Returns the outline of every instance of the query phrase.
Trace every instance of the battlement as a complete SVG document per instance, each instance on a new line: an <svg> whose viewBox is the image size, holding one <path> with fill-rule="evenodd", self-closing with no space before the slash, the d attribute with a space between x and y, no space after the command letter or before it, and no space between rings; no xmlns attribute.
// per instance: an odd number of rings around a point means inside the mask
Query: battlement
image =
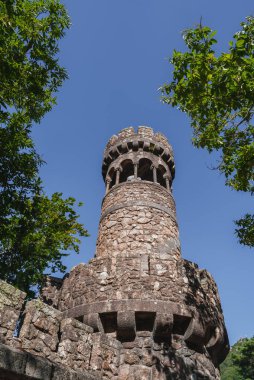
<svg viewBox="0 0 254 380"><path fill-rule="evenodd" d="M135 127L130 127L124 128L117 133L117 134L112 136L108 142L105 151L106 151L111 147L118 143L116 142L123 141L130 138L135 138L139 137L144 138L153 139L159 143L165 144L165 146L169 146L172 151L172 147L170 145L166 136L159 132L154 132L152 128L147 126L139 126L137 129L137 133L134 128Z"/></svg>
<svg viewBox="0 0 254 380"><path fill-rule="evenodd" d="M154 165L158 167L158 160L168 166L170 170L172 179L174 176L174 163L173 150L166 137L160 133L154 133L153 129L149 127L139 126L136 133L133 127L129 127L121 130L118 134L111 137L105 149L102 170L103 178L106 179L107 173L109 173L111 168L116 167L115 160L120 156L125 156L126 161L127 159L137 162L137 160L135 152L147 152L151 159L153 155L158 158L155 162L151 161ZM111 164L114 162L113 166Z"/></svg>

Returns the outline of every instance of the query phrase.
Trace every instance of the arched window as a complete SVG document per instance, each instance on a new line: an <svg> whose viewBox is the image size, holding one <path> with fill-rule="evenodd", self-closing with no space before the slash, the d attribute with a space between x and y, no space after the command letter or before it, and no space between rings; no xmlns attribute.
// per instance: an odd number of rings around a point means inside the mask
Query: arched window
<svg viewBox="0 0 254 380"><path fill-rule="evenodd" d="M134 179L134 167L133 162L129 159L122 161L121 166L122 170L120 174L120 183L125 182L128 180Z"/></svg>
<svg viewBox="0 0 254 380"><path fill-rule="evenodd" d="M163 167L165 166L159 165L157 172L157 182L162 186L166 188L166 181L164 176L166 173L166 169Z"/></svg>
<svg viewBox="0 0 254 380"><path fill-rule="evenodd" d="M152 163L149 159L145 158L141 158L143 159L140 159L138 169L138 177L142 178L140 179L143 180L154 182L153 181L153 172L151 168Z"/></svg>

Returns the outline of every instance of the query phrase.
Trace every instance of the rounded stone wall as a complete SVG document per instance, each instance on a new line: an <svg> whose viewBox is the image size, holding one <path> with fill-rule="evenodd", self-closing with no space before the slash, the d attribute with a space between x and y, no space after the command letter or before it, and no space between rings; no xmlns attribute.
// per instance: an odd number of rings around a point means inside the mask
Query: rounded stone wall
<svg viewBox="0 0 254 380"><path fill-rule="evenodd" d="M154 254L159 252L170 244L178 247L178 249L168 253L179 257L180 253L178 237L178 228L175 213L175 205L171 193L157 184L137 180L134 182L126 182L112 188L104 198L97 242L96 257L120 255L119 254Z"/></svg>
<svg viewBox="0 0 254 380"><path fill-rule="evenodd" d="M172 260L165 258L162 253L151 259L146 255L120 255L110 258L103 257L92 259L88 265L81 264L74 268L64 280L61 291L55 304L57 308L65 313L66 317L73 317L83 321L94 329L111 335L123 342L128 341L133 342L139 334L142 330L156 341L162 341L169 345L177 345L181 340L189 349L199 352L207 353L216 365L223 360L228 350L228 341L217 287L212 277L207 271L198 269L197 265L182 259Z"/></svg>
<svg viewBox="0 0 254 380"><path fill-rule="evenodd" d="M113 187L106 195L103 200L102 205L102 215L110 208L118 204L124 204L128 202L136 202L140 200L151 204L155 203L159 205L163 208L167 208L171 212L173 217L176 218L176 214L175 203L171 191L168 191L158 184L146 181L135 180L137 181L125 182L120 184Z"/></svg>

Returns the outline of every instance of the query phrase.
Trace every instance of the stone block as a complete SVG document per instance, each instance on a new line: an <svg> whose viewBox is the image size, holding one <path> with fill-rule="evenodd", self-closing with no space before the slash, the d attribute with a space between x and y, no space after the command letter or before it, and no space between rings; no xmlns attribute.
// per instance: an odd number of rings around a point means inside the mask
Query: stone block
<svg viewBox="0 0 254 380"><path fill-rule="evenodd" d="M23 306L26 295L27 294L15 288L11 285L1 280L0 281L0 341L3 343L7 343L12 337L14 333L16 326L18 320L20 316L21 310Z"/></svg>
<svg viewBox="0 0 254 380"><path fill-rule="evenodd" d="M202 322L198 319L194 317L191 321L184 335L184 339L185 341L193 344L200 349L203 349L205 344L205 339L206 335L204 327Z"/></svg>
<svg viewBox="0 0 254 380"><path fill-rule="evenodd" d="M126 364L125 364L121 366L119 370L118 380L128 380L129 378L130 369L130 365Z"/></svg>
<svg viewBox="0 0 254 380"><path fill-rule="evenodd" d="M0 280L0 310L2 310L8 306L12 308L19 309L21 308L24 300L27 294L23 292L9 284L4 281Z"/></svg>
<svg viewBox="0 0 254 380"><path fill-rule="evenodd" d="M173 325L173 314L164 314L156 313L156 315L154 327L153 334L155 341L170 341Z"/></svg>
<svg viewBox="0 0 254 380"><path fill-rule="evenodd" d="M24 374L25 372L27 357L27 353L22 352L14 348L11 348L2 344L0 344L0 368L1 368L8 371L12 371L20 374Z"/></svg>
<svg viewBox="0 0 254 380"><path fill-rule="evenodd" d="M84 370L88 368L92 349L92 339L91 337L93 330L92 328L74 319L70 318L65 318L61 323L60 332L61 336L61 340L58 347L58 354L61 360L61 363L65 365L74 370Z"/></svg>
<svg viewBox="0 0 254 380"><path fill-rule="evenodd" d="M61 312L45 304L39 300L34 300L27 303L24 314L24 321L19 336L22 346L22 348L34 354L54 360L56 359L56 351L59 340L58 334L60 329L60 323L63 317Z"/></svg>
<svg viewBox="0 0 254 380"><path fill-rule="evenodd" d="M130 373L129 377L126 379L131 380L152 380L152 369L149 367L144 366L140 365L133 365L132 367L131 365Z"/></svg>
<svg viewBox="0 0 254 380"><path fill-rule="evenodd" d="M67 368L59 366L55 366L57 367L54 367L52 380L73 380L73 374Z"/></svg>
<svg viewBox="0 0 254 380"><path fill-rule="evenodd" d="M88 325L89 326L93 329L94 332L99 332L97 331L103 332L103 328L99 317L99 313L91 313L84 315L83 320L84 324Z"/></svg>
<svg viewBox="0 0 254 380"><path fill-rule="evenodd" d="M130 341L135 339L136 332L135 313L134 311L127 311L123 312L118 312L117 315L117 333L118 339L123 340L130 340Z"/></svg>
<svg viewBox="0 0 254 380"><path fill-rule="evenodd" d="M27 360L26 364L25 373L26 375L31 377L32 378L44 380L51 380L52 368L52 363L39 357L37 357L28 353L27 356Z"/></svg>
<svg viewBox="0 0 254 380"><path fill-rule="evenodd" d="M225 360L226 357L228 353L229 347L229 343L227 334L224 330L222 326L221 327L217 326L214 330L214 332L206 346L207 350L211 354L212 358L215 363L220 363Z"/></svg>

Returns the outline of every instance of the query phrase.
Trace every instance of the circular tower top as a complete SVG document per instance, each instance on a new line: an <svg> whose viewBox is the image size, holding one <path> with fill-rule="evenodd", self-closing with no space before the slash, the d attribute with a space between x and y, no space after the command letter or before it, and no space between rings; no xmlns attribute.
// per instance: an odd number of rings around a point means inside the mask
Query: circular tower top
<svg viewBox="0 0 254 380"><path fill-rule="evenodd" d="M107 184L107 191L116 184L134 179L147 180L147 181L156 182L169 190L175 173L173 152L172 148L167 139L162 133L155 133L151 127L139 126L136 133L133 127L129 127L121 130L118 134L111 137L104 152L104 156L102 168L102 173L104 180Z"/></svg>
<svg viewBox="0 0 254 380"><path fill-rule="evenodd" d="M134 252L139 255L156 255L162 250L166 254L172 257L177 261L180 257L180 245L178 237L178 228L176 218L175 205L171 191L171 186L174 173L174 163L172 149L167 140L162 134L153 132L152 128L146 127L139 127L136 133L133 126L122 130L110 139L104 152L103 171L103 176L106 183L106 194L102 203L102 210L96 252L96 257L130 255Z"/></svg>

